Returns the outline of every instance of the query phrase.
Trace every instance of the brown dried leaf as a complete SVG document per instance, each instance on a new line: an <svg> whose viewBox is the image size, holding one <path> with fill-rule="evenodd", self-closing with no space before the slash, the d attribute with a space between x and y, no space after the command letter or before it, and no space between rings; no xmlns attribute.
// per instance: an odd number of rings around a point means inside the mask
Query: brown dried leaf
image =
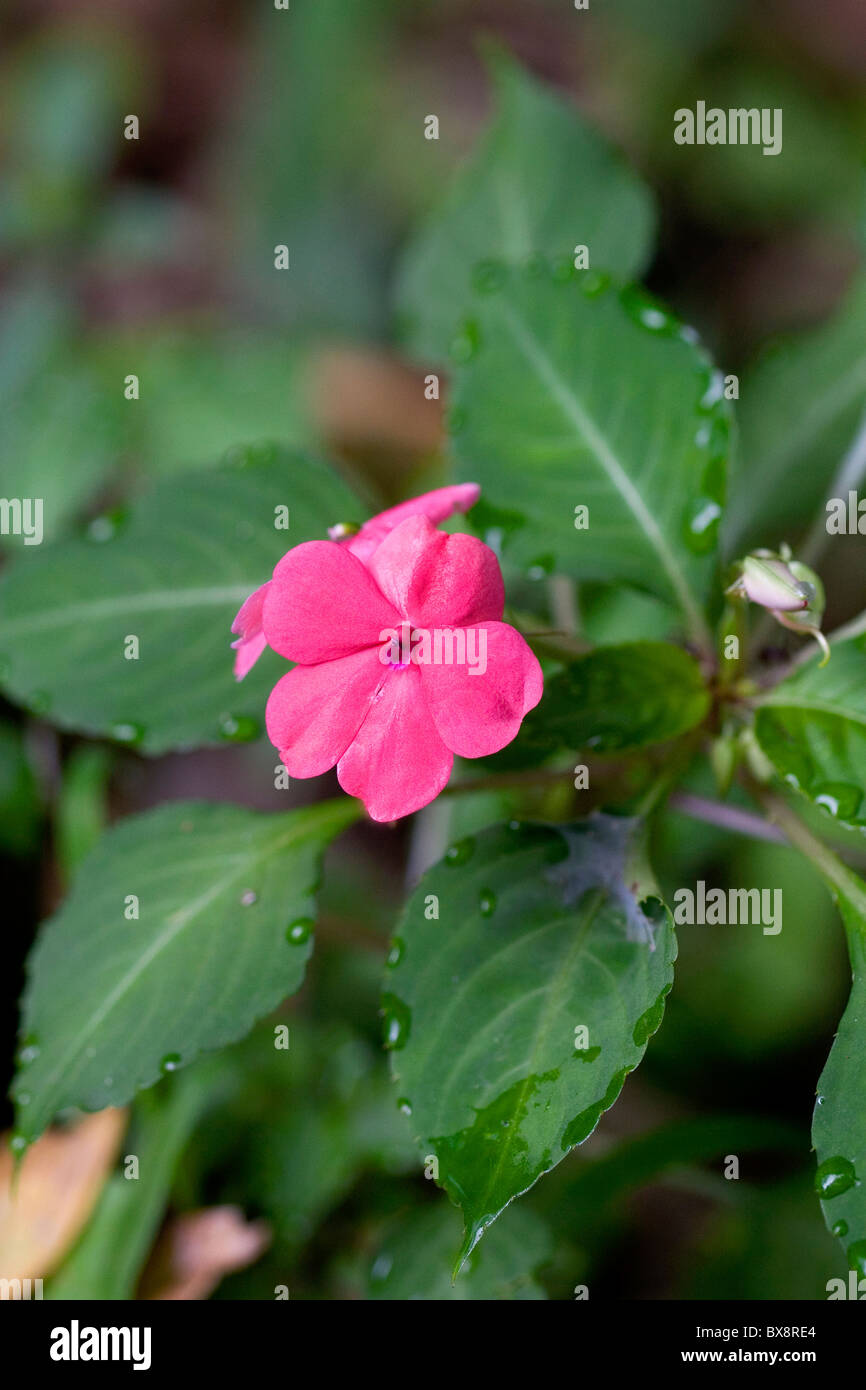
<svg viewBox="0 0 866 1390"><path fill-rule="evenodd" d="M67 1127L48 1130L31 1146L15 1176L13 1156L5 1142L0 1153L0 1279L45 1278L55 1269L86 1223L115 1159L127 1122L127 1111L119 1109L104 1109Z"/></svg>

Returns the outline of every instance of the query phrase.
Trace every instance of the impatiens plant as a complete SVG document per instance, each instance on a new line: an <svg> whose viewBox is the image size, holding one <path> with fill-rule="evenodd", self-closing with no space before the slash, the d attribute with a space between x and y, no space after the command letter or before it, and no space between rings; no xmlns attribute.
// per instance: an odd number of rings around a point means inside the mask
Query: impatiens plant
<svg viewBox="0 0 866 1390"><path fill-rule="evenodd" d="M388 821L407 815L432 801L448 781L455 753L468 759L496 753L516 736L523 717L542 697L541 666L519 633L501 621L505 590L495 554L476 537L438 533L427 517L442 508L442 495L435 493L395 510L406 516L395 524L394 512L375 518L350 541L307 542L284 555L268 584L246 601L234 625L242 631L241 670L248 664L247 651L263 639L276 651L298 664L275 686L267 705L267 730L291 776L314 777L336 765L341 787L361 798L373 820ZM253 636L251 608L260 614ZM447 496L461 489L442 489Z"/></svg>
<svg viewBox="0 0 866 1390"><path fill-rule="evenodd" d="M63 905L45 924L29 960L14 1094L18 1156L64 1111L128 1105L162 1078L243 1037L302 986L313 951L324 852L359 822L380 849L383 905L398 856L407 893L382 964L382 1044L392 1053L392 1115L417 1144L417 1165L462 1213L463 1237L424 1210L417 1229L438 1277L473 1279L481 1297L550 1256L527 1211L478 1242L505 1209L590 1137L661 1027L680 941L688 951L687 883L667 903L651 865L658 828L671 809L731 833L787 840L813 863L840 907L851 958L852 996L817 1086L813 1136L817 1194L852 1267L866 1274L866 882L857 871L866 821L866 615L823 637L824 500L836 494L837 453L810 440L808 489L821 498L816 529L782 535L754 480L764 463L753 422L779 378L743 381L743 438L735 430L741 383L715 365L693 329L634 281L651 259L656 212L647 188L569 107L499 55L500 112L486 140L405 252L397 278L401 345L420 373L417 410L431 409L421 378L448 389L442 487L382 510L321 455L269 444L241 446L212 470L169 475L124 508L9 565L0 584L0 667L5 695L60 731L121 744L140 757L262 740L261 778L292 801L287 811L177 799L111 826L79 866ZM743 884L768 994L786 943ZM372 1297L413 1296L393 1252L375 1263ZM312 781L337 768L326 799ZM846 488L857 486L849 455L842 465ZM797 463L777 486L800 487ZM843 602L827 583L831 612Z"/></svg>

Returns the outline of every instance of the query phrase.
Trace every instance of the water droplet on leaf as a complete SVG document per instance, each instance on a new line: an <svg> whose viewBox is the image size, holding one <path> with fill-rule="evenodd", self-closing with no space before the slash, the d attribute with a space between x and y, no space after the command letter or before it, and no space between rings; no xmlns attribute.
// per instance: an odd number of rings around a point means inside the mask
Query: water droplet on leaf
<svg viewBox="0 0 866 1390"><path fill-rule="evenodd" d="M315 923L311 917L303 917L294 921L287 929L286 936L289 943L293 945L303 945L309 940L314 929Z"/></svg>
<svg viewBox="0 0 866 1390"><path fill-rule="evenodd" d="M465 321L452 341L450 349L450 356L456 365L463 365L471 361L477 353L481 345L481 337L478 322L470 319Z"/></svg>
<svg viewBox="0 0 866 1390"><path fill-rule="evenodd" d="M255 718L245 715L227 715L220 723L220 735L224 740L232 742L248 742L257 738L260 733L260 724Z"/></svg>
<svg viewBox="0 0 866 1390"><path fill-rule="evenodd" d="M19 1066L23 1067L28 1065L37 1059L40 1054L40 1048L36 1034L28 1034L21 1042L17 1055L17 1061Z"/></svg>
<svg viewBox="0 0 866 1390"><path fill-rule="evenodd" d="M445 851L444 862L455 867L465 864L471 857L475 848L475 842L473 837L467 837L454 843Z"/></svg>
<svg viewBox="0 0 866 1390"><path fill-rule="evenodd" d="M814 1184L815 1190L822 1199L826 1200L840 1195L852 1187L857 1180L854 1165L847 1159L841 1156L834 1156L821 1163L815 1173Z"/></svg>
<svg viewBox="0 0 866 1390"><path fill-rule="evenodd" d="M387 992L382 997L384 1046L392 1050L399 1050L405 1046L409 1036L411 1021L411 1015L407 1006L396 996Z"/></svg>
<svg viewBox="0 0 866 1390"><path fill-rule="evenodd" d="M128 745L136 745L141 743L144 737L144 729L139 723L131 722L120 722L112 726L110 730L110 736L116 741Z"/></svg>

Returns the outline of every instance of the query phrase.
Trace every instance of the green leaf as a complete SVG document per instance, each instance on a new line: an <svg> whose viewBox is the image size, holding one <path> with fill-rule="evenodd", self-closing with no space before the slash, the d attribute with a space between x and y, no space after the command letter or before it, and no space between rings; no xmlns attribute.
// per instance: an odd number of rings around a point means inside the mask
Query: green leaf
<svg viewBox="0 0 866 1390"><path fill-rule="evenodd" d="M851 891L834 891L846 928L852 972L851 994L818 1084L812 1136L818 1164L815 1182L828 1228L841 1239L851 1268L866 1276L866 1054L866 885L850 872Z"/></svg>
<svg viewBox="0 0 866 1390"><path fill-rule="evenodd" d="M759 745L782 777L839 822L863 828L866 822L866 635L832 645L832 658L822 670L816 657L762 698L756 715L755 732Z"/></svg>
<svg viewBox="0 0 866 1390"><path fill-rule="evenodd" d="M290 546L325 535L328 524L357 518L362 504L326 465L306 456L271 447L241 452L240 461L208 472L163 481L132 510L128 522L104 540L74 540L28 553L0 580L0 670L9 695L66 728L113 737L151 753L255 736L260 730L265 698L285 664L268 651L241 684L233 678L230 627L241 602L269 577L277 561ZM289 530L275 529L275 507L289 507ZM139 659L125 659L127 637L138 637Z"/></svg>
<svg viewBox="0 0 866 1390"><path fill-rule="evenodd" d="M547 1295L533 1276L538 1267L551 1260L553 1243L548 1228L531 1212L516 1208L489 1236L482 1249L473 1252L454 1283L449 1276L449 1264L460 1233L454 1212L440 1204L401 1218L386 1236L370 1267L368 1297L372 1300L407 1301L465 1301L469 1300L540 1301Z"/></svg>
<svg viewBox="0 0 866 1390"><path fill-rule="evenodd" d="M498 114L482 143L455 179L448 197L417 234L405 254L398 281L398 299L409 345L418 356L439 362L444 358L471 295L471 280L499 273L491 261L521 264L534 253L573 261L576 244L588 246L593 268L604 269L624 279L637 278L651 254L656 218L653 196L600 135L571 106L501 53L490 63L497 90Z"/></svg>
<svg viewBox="0 0 866 1390"><path fill-rule="evenodd" d="M29 550L35 539L56 539L105 481L122 448L124 418L120 376L114 361L115 389L106 393L93 369L92 346L82 326L74 321L64 300L40 279L31 277L13 282L0 307L0 410L4 422L0 452L0 496L7 499L29 499L41 503L41 525L33 513L24 518L27 527L0 536L0 545Z"/></svg>
<svg viewBox="0 0 866 1390"><path fill-rule="evenodd" d="M105 397L113 392L121 398L123 378L117 362L133 363L140 382L140 400L125 403L127 433L147 473L154 475L212 465L240 441L249 444L271 440L296 448L309 446L313 433L305 406L304 361L297 349L283 338L261 332L197 333L176 328L170 331L108 337L101 340L97 354Z"/></svg>
<svg viewBox="0 0 866 1390"><path fill-rule="evenodd" d="M387 18L391 0L367 0L363 8L335 0L317 0L313 5L296 5L288 23L274 22L273 5L256 12L245 59L246 87L233 107L228 139L215 168L233 256L233 274L246 303L254 302L260 320L290 322L293 334L307 327L319 335L350 335L363 341L383 337L386 328L385 259L383 250L393 235L384 210L396 194L383 181L382 163L393 143L381 138L385 123L395 132L387 106L392 74ZM291 273L274 275L273 247L286 242L291 248Z"/></svg>
<svg viewBox="0 0 866 1390"><path fill-rule="evenodd" d="M711 700L696 660L680 648L665 643L639 642L601 648L577 659L547 682L541 704L527 717L520 738L536 749L591 749L602 755L655 744L677 737L699 724L707 714Z"/></svg>
<svg viewBox="0 0 866 1390"><path fill-rule="evenodd" d="M238 1039L262 1016L300 987L312 946L312 917L320 857L328 842L359 815L358 804L347 798L273 816L225 805L181 801L124 821L110 831L81 868L67 902L42 930L29 960L21 1028L27 1043L14 1086L19 1134L32 1141L59 1111L70 1106L91 1110L126 1103L137 1090L207 1051Z"/></svg>
<svg viewBox="0 0 866 1390"><path fill-rule="evenodd" d="M598 815L565 828L510 822L458 843L423 879L408 903L395 944L384 1001L386 1042L394 1049L394 1070L422 1155L438 1160L438 1180L463 1212L466 1230L462 1259L504 1207L592 1132L601 1114L615 1102L626 1076L641 1060L648 1038L658 1028L673 975L675 940L671 922L642 859L639 820Z"/></svg>
<svg viewBox="0 0 866 1390"><path fill-rule="evenodd" d="M826 504L833 478L854 436L866 406L866 275L858 276L837 314L821 328L793 337L767 350L744 376L738 416L740 431L739 464L732 475L730 500L723 528L727 550L733 554L753 543L772 547L790 539Z"/></svg>
<svg viewBox="0 0 866 1390"><path fill-rule="evenodd" d="M729 440L730 413L720 391L720 380L688 331L635 288L617 292L593 273L557 275L541 264L523 272L502 270L501 282L493 292L476 294L465 329L468 359L457 373L451 424L460 476L481 483L488 506L507 506L507 515L488 529L488 541L501 544L504 557L525 568L564 572L578 578L622 582L675 601L693 634L707 640L699 603L709 591Z"/></svg>

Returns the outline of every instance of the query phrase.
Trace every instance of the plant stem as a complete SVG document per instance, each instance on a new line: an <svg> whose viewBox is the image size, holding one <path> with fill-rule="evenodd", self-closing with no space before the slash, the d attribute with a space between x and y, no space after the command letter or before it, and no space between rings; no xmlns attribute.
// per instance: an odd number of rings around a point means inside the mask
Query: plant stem
<svg viewBox="0 0 866 1390"><path fill-rule="evenodd" d="M866 921L866 886L823 841L819 839L791 808L785 800L750 776L746 782L752 795L764 808L769 818L781 828L787 840L809 858L821 874L835 896L843 897L853 908L859 917Z"/></svg>
<svg viewBox="0 0 866 1390"><path fill-rule="evenodd" d="M741 808L684 792L675 792L670 799L671 808L693 818L735 833L774 843L786 843L786 838L782 831L767 822L764 818Z"/></svg>

